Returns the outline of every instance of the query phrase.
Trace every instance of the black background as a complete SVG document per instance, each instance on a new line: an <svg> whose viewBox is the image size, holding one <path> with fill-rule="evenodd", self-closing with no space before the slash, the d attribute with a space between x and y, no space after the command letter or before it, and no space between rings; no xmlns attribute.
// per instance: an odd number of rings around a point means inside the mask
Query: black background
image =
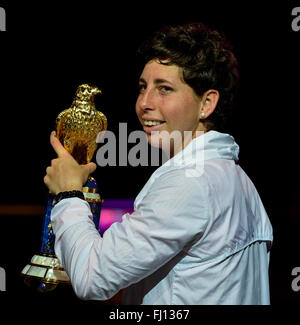
<svg viewBox="0 0 300 325"><path fill-rule="evenodd" d="M292 30L292 9L300 4L284 1L270 2L254 1L236 2L230 1L205 3L200 1L127 3L92 1L65 4L53 1L46 3L22 3L1 1L0 5L6 9L7 19L7 32L0 32L1 178L1 204L44 204L47 191L43 182L46 167L55 156L49 144L49 138L57 114L70 105L77 86L82 83L90 82L102 88L104 94L96 98L96 105L108 118L108 129L118 134L119 123L128 122L128 133L141 128L134 110L136 95L137 74L135 62L135 52L138 45L147 35L163 25L199 21L224 32L230 40L240 63L241 79L241 88L231 132L240 146L240 164L254 182L263 201L274 229L274 244L272 249L270 268L271 304L276 305L297 305L300 301L300 292L294 292L291 287L293 267L300 266L298 163L298 144L300 53L300 33ZM11 302L42 304L50 298L34 293L25 288L18 274L39 245L41 221L38 217L0 216L0 266L6 270L7 288L4 298ZM101 193L104 198L135 198L154 169L153 167L99 167L94 175L101 185ZM73 297L68 300L70 304L81 304ZM59 299L58 294L52 293L52 298Z"/></svg>

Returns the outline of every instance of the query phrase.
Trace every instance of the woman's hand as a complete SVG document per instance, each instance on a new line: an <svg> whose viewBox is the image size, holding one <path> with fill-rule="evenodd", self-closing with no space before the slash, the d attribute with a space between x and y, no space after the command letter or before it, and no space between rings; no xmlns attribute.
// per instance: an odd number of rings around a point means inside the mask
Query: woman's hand
<svg viewBox="0 0 300 325"><path fill-rule="evenodd" d="M79 165L69 152L65 149L56 136L55 131L53 131L50 136L50 142L53 148L57 154L58 158L51 160L51 166L47 167L46 171L46 175L44 178L44 182L49 189L51 193L55 195L59 193L59 192L77 190L81 191L83 185L87 180L89 175L96 170L96 163L89 163L85 165Z"/></svg>

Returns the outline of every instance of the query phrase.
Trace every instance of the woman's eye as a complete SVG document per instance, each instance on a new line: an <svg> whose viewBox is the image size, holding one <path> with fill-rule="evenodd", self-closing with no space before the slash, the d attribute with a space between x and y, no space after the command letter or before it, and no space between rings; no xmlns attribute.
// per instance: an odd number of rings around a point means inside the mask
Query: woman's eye
<svg viewBox="0 0 300 325"><path fill-rule="evenodd" d="M146 86L144 84L140 84L139 86L138 84L138 92L141 93L146 89Z"/></svg>
<svg viewBox="0 0 300 325"><path fill-rule="evenodd" d="M170 87L166 86L161 86L160 85L159 90L162 94L167 94L173 91L174 90Z"/></svg>

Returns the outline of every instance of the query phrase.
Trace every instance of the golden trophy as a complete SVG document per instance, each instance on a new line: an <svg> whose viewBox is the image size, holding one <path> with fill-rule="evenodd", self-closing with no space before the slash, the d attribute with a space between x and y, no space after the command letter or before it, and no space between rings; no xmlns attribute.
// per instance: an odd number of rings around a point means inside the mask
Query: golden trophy
<svg viewBox="0 0 300 325"><path fill-rule="evenodd" d="M107 120L104 114L95 109L94 96L102 93L97 87L85 84L78 87L71 107L61 112L58 116L56 120L57 137L64 146L67 151L74 157L79 164L85 164L90 162L97 147L96 139L99 132L107 130ZM59 283L70 283L69 277L60 264L55 254L54 249L55 236L53 233L50 218L54 196L49 195L45 211L43 225L40 250L22 270L21 275L25 277L25 282L30 286L36 287L38 291L44 292L54 290ZM83 188L83 192L85 199L90 205L95 226L99 231L99 224L102 201L99 192L98 186L94 178L89 177Z"/></svg>

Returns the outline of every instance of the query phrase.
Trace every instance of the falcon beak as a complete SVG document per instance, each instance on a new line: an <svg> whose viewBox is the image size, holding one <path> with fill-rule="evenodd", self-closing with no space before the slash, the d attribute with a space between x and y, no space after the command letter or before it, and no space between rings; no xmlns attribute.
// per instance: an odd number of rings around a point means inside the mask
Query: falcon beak
<svg viewBox="0 0 300 325"><path fill-rule="evenodd" d="M102 94L102 91L96 87L94 87L91 92L92 94L93 95Z"/></svg>

